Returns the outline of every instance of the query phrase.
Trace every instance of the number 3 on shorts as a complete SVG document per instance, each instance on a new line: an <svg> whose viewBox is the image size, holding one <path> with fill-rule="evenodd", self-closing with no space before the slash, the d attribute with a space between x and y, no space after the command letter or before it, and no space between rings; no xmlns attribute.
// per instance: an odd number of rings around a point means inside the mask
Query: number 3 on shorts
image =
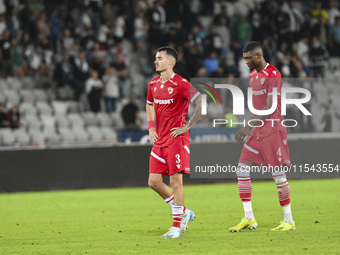
<svg viewBox="0 0 340 255"><path fill-rule="evenodd" d="M175 155L176 159L176 163L180 163L181 162L180 158L180 154L177 154Z"/></svg>

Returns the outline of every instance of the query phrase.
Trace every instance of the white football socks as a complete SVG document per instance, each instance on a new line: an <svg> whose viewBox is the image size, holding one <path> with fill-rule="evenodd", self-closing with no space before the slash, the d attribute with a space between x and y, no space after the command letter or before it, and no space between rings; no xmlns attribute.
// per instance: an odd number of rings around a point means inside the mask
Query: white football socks
<svg viewBox="0 0 340 255"><path fill-rule="evenodd" d="M174 194L171 195L171 196L163 200L171 207L172 207L173 204L175 204L174 201Z"/></svg>
<svg viewBox="0 0 340 255"><path fill-rule="evenodd" d="M291 204L289 204L282 207L283 208L284 216L284 221L291 223L289 224L294 224L293 218L292 217L291 208Z"/></svg>
<svg viewBox="0 0 340 255"><path fill-rule="evenodd" d="M243 202L244 209L245 213L245 218L250 220L254 220L255 218L253 212L252 205L251 201L247 202Z"/></svg>

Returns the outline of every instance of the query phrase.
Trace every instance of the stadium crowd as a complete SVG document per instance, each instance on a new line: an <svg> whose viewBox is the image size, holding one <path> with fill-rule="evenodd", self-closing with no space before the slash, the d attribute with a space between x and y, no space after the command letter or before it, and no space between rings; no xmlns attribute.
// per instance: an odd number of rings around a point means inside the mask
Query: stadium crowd
<svg viewBox="0 0 340 255"><path fill-rule="evenodd" d="M105 98L106 111L111 112L116 110L117 102L134 94L133 88L140 85L131 77L136 74L131 72L131 64L138 64L141 74L148 79L154 74L153 60L156 50L159 46L166 45L176 48L178 52L178 61L175 68L176 72L187 79L194 77L233 77L248 78L249 70L242 58L242 50L245 44L253 39L263 45L265 59L278 67L284 77L324 77L328 56L340 56L340 14L337 1L290 1L256 0L252 1L174 0L76 0L72 1L12 0L0 0L0 45L1 75L4 79L8 76L28 76L43 77L54 90L58 100L80 100L85 97L92 112L102 111L100 101ZM131 54L136 56L137 63L131 63ZM146 98L146 89L138 97ZM133 47L131 51L127 46L127 42Z"/></svg>

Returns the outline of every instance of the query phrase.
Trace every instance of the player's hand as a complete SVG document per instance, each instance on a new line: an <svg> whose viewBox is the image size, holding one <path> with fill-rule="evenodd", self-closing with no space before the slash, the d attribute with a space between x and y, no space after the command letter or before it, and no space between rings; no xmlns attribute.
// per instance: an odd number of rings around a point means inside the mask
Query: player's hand
<svg viewBox="0 0 340 255"><path fill-rule="evenodd" d="M152 143L154 143L156 140L157 142L158 136L156 132L156 129L157 128L153 127L149 129L149 136Z"/></svg>
<svg viewBox="0 0 340 255"><path fill-rule="evenodd" d="M173 131L170 135L175 138L176 137L188 131L190 129L185 125L181 127L172 128L170 131Z"/></svg>
<svg viewBox="0 0 340 255"><path fill-rule="evenodd" d="M246 127L241 128L237 133L235 137L236 141L241 142L244 140L244 139L249 133L251 129L251 127L250 126L246 126Z"/></svg>

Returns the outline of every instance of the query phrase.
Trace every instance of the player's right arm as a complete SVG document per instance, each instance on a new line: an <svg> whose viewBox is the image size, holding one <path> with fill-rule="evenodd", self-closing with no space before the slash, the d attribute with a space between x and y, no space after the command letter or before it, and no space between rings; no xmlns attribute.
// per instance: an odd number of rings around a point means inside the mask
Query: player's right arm
<svg viewBox="0 0 340 255"><path fill-rule="evenodd" d="M153 141L153 143L157 140L158 136L156 130L156 129L154 126L155 115L154 100L152 93L151 86L151 81L148 88L147 100L146 105L146 111L148 123L149 136L152 143Z"/></svg>
<svg viewBox="0 0 340 255"><path fill-rule="evenodd" d="M148 123L149 123L149 121L153 122L155 118L155 115L154 104L151 104L147 102L146 105L146 111ZM158 136L155 127L148 127L150 140L153 142L155 142L157 140Z"/></svg>

